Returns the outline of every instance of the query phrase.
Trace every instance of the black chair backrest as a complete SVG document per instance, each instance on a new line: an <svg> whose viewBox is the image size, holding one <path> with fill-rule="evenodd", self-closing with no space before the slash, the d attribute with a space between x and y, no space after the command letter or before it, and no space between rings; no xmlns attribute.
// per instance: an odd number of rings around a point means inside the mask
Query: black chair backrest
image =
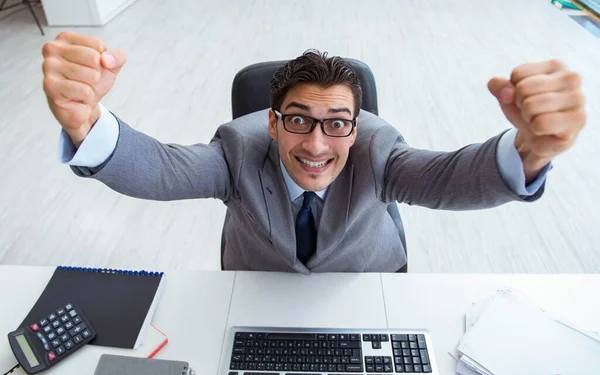
<svg viewBox="0 0 600 375"><path fill-rule="evenodd" d="M285 60L258 63L248 66L238 72L233 80L232 91L232 113L233 119L254 112L270 107L270 86L271 80L276 71L288 62ZM363 93L362 104L361 108L378 116L377 95L375 80L371 69L364 63L358 60L352 59L343 59L349 63L358 75L360 80Z"/></svg>

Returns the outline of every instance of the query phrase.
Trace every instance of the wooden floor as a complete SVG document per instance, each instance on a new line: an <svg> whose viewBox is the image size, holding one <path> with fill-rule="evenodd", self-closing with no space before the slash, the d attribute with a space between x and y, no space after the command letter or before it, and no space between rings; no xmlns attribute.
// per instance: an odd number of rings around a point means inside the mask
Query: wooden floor
<svg viewBox="0 0 600 375"><path fill-rule="evenodd" d="M55 265L64 264L155 269L219 269L220 234L225 211L221 201L210 200L161 203L122 197L97 182L78 178L56 160L59 126L52 118L41 87L41 46L66 29L92 34L129 53L129 61L104 104L133 126L165 142L184 143L208 142L219 124L230 120L230 85L237 70L257 61L292 58L311 47L362 60L372 67L378 84L380 115L399 128L410 144L420 148L452 150L469 143L483 141L510 126L485 86L493 75L507 76L516 65L558 57L583 76L590 122L571 151L556 160L543 198L534 204L511 204L495 209L473 212L443 212L402 205L400 209L406 225L410 272L523 273L600 273L600 126L600 40L544 0L519 1L443 0L364 1L298 0L139 0L104 28L46 28L47 36L42 38L28 12L22 12L0 22L0 264Z"/></svg>

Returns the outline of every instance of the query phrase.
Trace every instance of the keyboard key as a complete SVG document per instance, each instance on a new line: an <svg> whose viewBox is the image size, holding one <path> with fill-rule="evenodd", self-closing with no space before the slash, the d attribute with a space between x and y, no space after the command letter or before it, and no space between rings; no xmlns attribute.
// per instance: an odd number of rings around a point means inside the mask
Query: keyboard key
<svg viewBox="0 0 600 375"><path fill-rule="evenodd" d="M65 307L66 310L69 311L73 309L73 308L72 304L67 304Z"/></svg>
<svg viewBox="0 0 600 375"><path fill-rule="evenodd" d="M317 334L317 340L322 341L327 339L327 338L326 334Z"/></svg>
<svg viewBox="0 0 600 375"><path fill-rule="evenodd" d="M339 340L342 341L348 341L349 339L349 334L339 334Z"/></svg>
<svg viewBox="0 0 600 375"><path fill-rule="evenodd" d="M78 335L74 337L73 340L75 344L78 344L83 341L82 337L79 335Z"/></svg>
<svg viewBox="0 0 600 375"><path fill-rule="evenodd" d="M387 356L385 357L383 357L383 363L386 364L391 364L391 357Z"/></svg>
<svg viewBox="0 0 600 375"><path fill-rule="evenodd" d="M427 350L422 349L420 350L420 354L421 362L424 364L429 364L430 362L430 361Z"/></svg>
<svg viewBox="0 0 600 375"><path fill-rule="evenodd" d="M60 316L64 315L66 313L65 309L60 309L57 311L57 315Z"/></svg>
<svg viewBox="0 0 600 375"><path fill-rule="evenodd" d="M423 364L423 372L426 373L431 373L432 371L432 369L430 365L429 364L425 364L424 366Z"/></svg>
<svg viewBox="0 0 600 375"><path fill-rule="evenodd" d="M381 373L382 371L383 373L383 365L379 364L376 364L375 367L375 372Z"/></svg>
<svg viewBox="0 0 600 375"><path fill-rule="evenodd" d="M60 346L56 348L56 352L59 356L65 353L66 350L65 349L63 346Z"/></svg>
<svg viewBox="0 0 600 375"><path fill-rule="evenodd" d="M421 373L422 371L422 366L417 364L416 363L413 367L414 372L417 373Z"/></svg>
<svg viewBox="0 0 600 375"><path fill-rule="evenodd" d="M372 365L366 365L366 371L369 372L375 372L375 366L371 364Z"/></svg>
<svg viewBox="0 0 600 375"><path fill-rule="evenodd" d="M361 348L362 346L360 342L358 341L340 341L339 343L339 347L342 348Z"/></svg>
<svg viewBox="0 0 600 375"><path fill-rule="evenodd" d="M41 325L39 326L43 326L42 327L47 325L49 322L49 320L45 318L41 320L40 320L39 324Z"/></svg>
<svg viewBox="0 0 600 375"><path fill-rule="evenodd" d="M425 341L418 341L418 345L419 349L425 349L427 348L426 343Z"/></svg>
<svg viewBox="0 0 600 375"><path fill-rule="evenodd" d="M404 366L400 364L396 364L396 371L397 373L401 373L406 372L403 370L405 370Z"/></svg>
<svg viewBox="0 0 600 375"><path fill-rule="evenodd" d="M408 349L409 347L408 342L402 341L404 342L399 343L401 344L401 348L404 349Z"/></svg>
<svg viewBox="0 0 600 375"><path fill-rule="evenodd" d="M391 337L392 341L409 341L407 335L402 335L392 334Z"/></svg>
<svg viewBox="0 0 600 375"><path fill-rule="evenodd" d="M416 337L417 336L413 334L409 334L408 337L408 341L417 341Z"/></svg>
<svg viewBox="0 0 600 375"><path fill-rule="evenodd" d="M60 338L63 343L69 340L70 338L68 334L66 333L64 333L64 334L60 336Z"/></svg>
<svg viewBox="0 0 600 375"><path fill-rule="evenodd" d="M381 349L381 342L379 341L372 341L372 348L375 349Z"/></svg>
<svg viewBox="0 0 600 375"><path fill-rule="evenodd" d="M374 364L374 357L372 356L365 356L365 364Z"/></svg>
<svg viewBox="0 0 600 375"><path fill-rule="evenodd" d="M76 317L79 314L75 311L77 310L73 310L69 311L68 315L72 318Z"/></svg>
<svg viewBox="0 0 600 375"><path fill-rule="evenodd" d="M43 332L47 334L51 332L52 331L52 327L50 325L46 325L43 329Z"/></svg>
<svg viewBox="0 0 600 375"><path fill-rule="evenodd" d="M394 360L395 364L403 364L403 362L402 357L395 357Z"/></svg>
<svg viewBox="0 0 600 375"><path fill-rule="evenodd" d="M350 340L353 341L360 341L360 335L358 334L350 334Z"/></svg>
<svg viewBox="0 0 600 375"><path fill-rule="evenodd" d="M379 340L383 342L385 342L389 341L389 336L386 334L383 334L379 335Z"/></svg>
<svg viewBox="0 0 600 375"><path fill-rule="evenodd" d="M67 350L72 349L74 347L74 343L70 340L69 339L66 343L65 341L65 345L64 345Z"/></svg>
<svg viewBox="0 0 600 375"><path fill-rule="evenodd" d="M421 360L420 357L412 357L413 364L421 364Z"/></svg>
<svg viewBox="0 0 600 375"><path fill-rule="evenodd" d="M86 339L91 336L91 332L90 334L89 329L88 331L87 329L82 332L82 336L85 340Z"/></svg>
<svg viewBox="0 0 600 375"><path fill-rule="evenodd" d="M235 339L244 339L246 338L246 334L243 332L236 332L235 335Z"/></svg>
<svg viewBox="0 0 600 375"><path fill-rule="evenodd" d="M68 330L72 329L74 326L75 325L71 322L67 322L64 326L65 329Z"/></svg>
<svg viewBox="0 0 600 375"><path fill-rule="evenodd" d="M51 324L54 329L58 328L60 325L60 321L58 320L56 320L51 323L53 324Z"/></svg>
<svg viewBox="0 0 600 375"><path fill-rule="evenodd" d="M345 366L345 370L341 370L343 371L352 372L362 372L363 370L362 364L348 364Z"/></svg>
<svg viewBox="0 0 600 375"><path fill-rule="evenodd" d="M383 369L384 372L388 373L393 372L392 366L389 364L384 364Z"/></svg>
<svg viewBox="0 0 600 375"><path fill-rule="evenodd" d="M56 334L53 332L49 332L51 333L48 333L46 337L47 337L48 340L54 340L56 338Z"/></svg>
<svg viewBox="0 0 600 375"><path fill-rule="evenodd" d="M338 335L336 334L329 334L328 336L328 340L331 341L338 340Z"/></svg>
<svg viewBox="0 0 600 375"><path fill-rule="evenodd" d="M51 314L48 316L48 320L51 322L52 322L58 317L54 314L55 313Z"/></svg>
<svg viewBox="0 0 600 375"><path fill-rule="evenodd" d="M61 345L61 343L60 339L55 339L51 341L51 345L55 348L56 348Z"/></svg>
<svg viewBox="0 0 600 375"><path fill-rule="evenodd" d="M69 316L67 315L63 315L60 319L60 320L63 324L69 321Z"/></svg>
<svg viewBox="0 0 600 375"><path fill-rule="evenodd" d="M418 345L417 342L410 342L409 345L410 345L410 349L418 349Z"/></svg>
<svg viewBox="0 0 600 375"><path fill-rule="evenodd" d="M363 341L371 341L371 335L369 334L363 334Z"/></svg>
<svg viewBox="0 0 600 375"><path fill-rule="evenodd" d="M56 332L57 335L61 335L65 333L65 329L62 327L61 327L57 329Z"/></svg>
<svg viewBox="0 0 600 375"><path fill-rule="evenodd" d="M409 373L413 372L413 365L405 365L404 368L405 372Z"/></svg>

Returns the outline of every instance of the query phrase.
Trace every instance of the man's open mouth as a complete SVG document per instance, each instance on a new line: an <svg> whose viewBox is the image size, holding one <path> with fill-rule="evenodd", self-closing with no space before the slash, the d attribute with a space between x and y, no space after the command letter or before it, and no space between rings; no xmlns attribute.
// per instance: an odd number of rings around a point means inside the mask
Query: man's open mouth
<svg viewBox="0 0 600 375"><path fill-rule="evenodd" d="M314 168L320 168L325 166L329 164L333 159L330 159L322 161L316 162L297 157L296 158L296 159L305 165Z"/></svg>

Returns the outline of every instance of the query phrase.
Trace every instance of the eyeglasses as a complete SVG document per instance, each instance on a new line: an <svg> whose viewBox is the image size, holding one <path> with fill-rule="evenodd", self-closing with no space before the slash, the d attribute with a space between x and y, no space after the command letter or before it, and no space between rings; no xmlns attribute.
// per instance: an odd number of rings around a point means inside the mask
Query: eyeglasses
<svg viewBox="0 0 600 375"><path fill-rule="evenodd" d="M356 124L356 120L351 120L335 118L325 119L316 119L305 115L291 114L281 114L278 110L273 110L277 117L282 120L285 130L291 133L302 134L307 134L312 132L319 122L321 125L321 129L325 135L332 137L346 137L350 136Z"/></svg>

